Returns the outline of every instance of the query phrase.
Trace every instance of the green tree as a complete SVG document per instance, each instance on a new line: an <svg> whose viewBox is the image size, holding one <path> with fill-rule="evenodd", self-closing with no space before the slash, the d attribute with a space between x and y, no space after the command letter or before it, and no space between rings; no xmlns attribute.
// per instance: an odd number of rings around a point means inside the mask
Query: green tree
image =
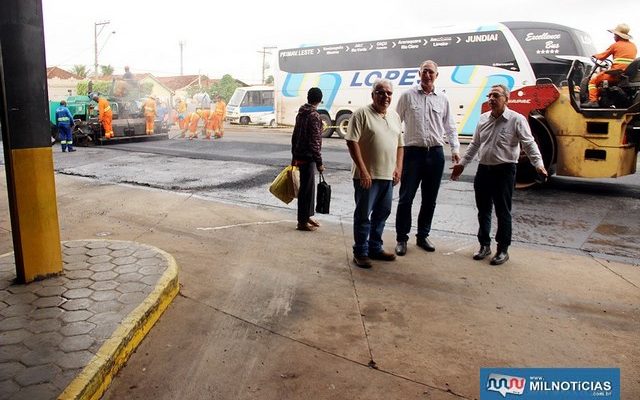
<svg viewBox="0 0 640 400"><path fill-rule="evenodd" d="M190 97L194 97L192 96L198 93L202 91L201 90L200 87L196 85L193 85L187 88L187 96Z"/></svg>
<svg viewBox="0 0 640 400"><path fill-rule="evenodd" d="M241 86L230 74L225 74L219 81L214 83L209 87L207 91L213 100L216 95L220 95L227 103L233 94L236 88Z"/></svg>
<svg viewBox="0 0 640 400"><path fill-rule="evenodd" d="M144 97L149 95L152 93L154 86L155 85L151 82L142 82L140 85L140 91L141 97Z"/></svg>
<svg viewBox="0 0 640 400"><path fill-rule="evenodd" d="M110 76L113 74L114 70L114 68L110 65L102 65L100 66L101 70L101 75L104 76Z"/></svg>
<svg viewBox="0 0 640 400"><path fill-rule="evenodd" d="M111 81L94 81L92 84L93 88L92 91L97 92L101 94L108 94L111 88ZM88 95L88 81L81 81L77 83L76 91L78 95Z"/></svg>
<svg viewBox="0 0 640 400"><path fill-rule="evenodd" d="M83 65L77 64L73 66L73 73L79 77L79 78L84 79L87 77L88 73L87 69L85 65Z"/></svg>

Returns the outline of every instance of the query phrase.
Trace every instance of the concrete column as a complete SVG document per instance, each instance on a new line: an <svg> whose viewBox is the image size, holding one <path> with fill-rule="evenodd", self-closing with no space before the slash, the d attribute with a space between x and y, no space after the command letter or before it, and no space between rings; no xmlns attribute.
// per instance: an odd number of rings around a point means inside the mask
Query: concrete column
<svg viewBox="0 0 640 400"><path fill-rule="evenodd" d="M8 194L17 277L18 282L25 283L62 272L62 261L51 143L46 71L43 19L41 0L3 0L0 15L0 115L7 181Z"/></svg>

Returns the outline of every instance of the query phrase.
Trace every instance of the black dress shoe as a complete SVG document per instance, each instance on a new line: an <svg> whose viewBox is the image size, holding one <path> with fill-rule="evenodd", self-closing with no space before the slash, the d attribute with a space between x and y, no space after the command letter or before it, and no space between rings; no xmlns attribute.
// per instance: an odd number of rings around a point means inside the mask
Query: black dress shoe
<svg viewBox="0 0 640 400"><path fill-rule="evenodd" d="M395 248L395 253L399 256L403 256L406 254L407 250L407 242L405 241L399 241L401 242L397 242L397 244Z"/></svg>
<svg viewBox="0 0 640 400"><path fill-rule="evenodd" d="M365 268L367 269L372 267L371 260L368 256L357 256L353 255L353 261L355 265L361 268Z"/></svg>
<svg viewBox="0 0 640 400"><path fill-rule="evenodd" d="M499 265L503 264L510 259L507 251L505 250L498 250L495 256L491 259L490 264L493 265Z"/></svg>
<svg viewBox="0 0 640 400"><path fill-rule="evenodd" d="M428 237L424 238L418 238L416 243L418 247L423 248L425 251L430 252L434 252L435 248L434 244L430 241Z"/></svg>
<svg viewBox="0 0 640 400"><path fill-rule="evenodd" d="M474 252L473 259L476 260L481 260L490 255L491 253L491 249L489 245L481 245L479 250L475 253Z"/></svg>

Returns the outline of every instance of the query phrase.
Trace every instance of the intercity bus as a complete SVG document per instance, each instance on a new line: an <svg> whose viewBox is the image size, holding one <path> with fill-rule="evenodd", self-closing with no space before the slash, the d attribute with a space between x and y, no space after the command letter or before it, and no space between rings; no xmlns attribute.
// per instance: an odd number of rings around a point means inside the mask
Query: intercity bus
<svg viewBox="0 0 640 400"><path fill-rule="evenodd" d="M537 22L504 22L470 28L450 28L425 36L324 45L280 50L278 54L278 71L276 75L276 111L278 125L293 125L298 108L305 103L307 90L315 85L323 90L324 98L319 110L326 126L323 136L328 137L335 131L339 137L344 137L349 118L354 110L371 102L371 86L376 79L389 78L394 84L393 108L404 90L419 82L418 68L421 62L430 58L439 64L439 76L436 82L436 89L446 93L449 99L456 124L460 136L472 136L481 112L481 107L492 85L504 84L513 91L523 87L535 85L542 77L559 87L563 85L573 60L589 61L589 57L596 52L589 34L563 25Z"/></svg>

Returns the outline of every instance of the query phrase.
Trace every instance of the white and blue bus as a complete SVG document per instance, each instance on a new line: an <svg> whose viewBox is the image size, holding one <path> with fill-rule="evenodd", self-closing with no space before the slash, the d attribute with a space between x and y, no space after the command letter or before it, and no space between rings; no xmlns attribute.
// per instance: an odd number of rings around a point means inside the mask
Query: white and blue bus
<svg viewBox="0 0 640 400"><path fill-rule="evenodd" d="M326 138L336 132L338 136L344 137L349 118L354 110L371 102L371 86L376 79L387 78L394 83L394 107L402 92L419 81L418 67L422 61L429 59L439 64L439 76L435 88L446 93L450 102L459 134L463 136L472 136L481 112L481 107L492 85L504 84L512 90L535 84L542 77L559 86L563 85L573 60L578 59L589 63L589 57L596 52L589 35L584 32L561 25L537 22L505 22L471 28L452 28L425 36L296 48L280 50L278 54L278 71L276 75L276 105L277 123L293 126L298 108L305 103L307 90L314 86L320 87L325 95L319 110L327 127L323 133Z"/></svg>
<svg viewBox="0 0 640 400"><path fill-rule="evenodd" d="M263 117L274 113L274 86L251 86L247 87L236 88L227 105L227 120L233 123L238 123L244 125L252 123L258 123Z"/></svg>

